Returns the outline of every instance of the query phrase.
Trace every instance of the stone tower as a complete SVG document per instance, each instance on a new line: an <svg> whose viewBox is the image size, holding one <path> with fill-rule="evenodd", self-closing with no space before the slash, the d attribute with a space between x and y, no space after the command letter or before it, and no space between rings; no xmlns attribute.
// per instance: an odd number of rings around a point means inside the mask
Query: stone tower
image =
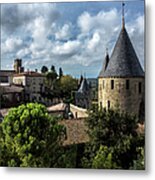
<svg viewBox="0 0 155 180"><path fill-rule="evenodd" d="M16 73L20 73L24 72L24 67L22 67L22 60L20 59L15 59L14 62L14 69Z"/></svg>
<svg viewBox="0 0 155 180"><path fill-rule="evenodd" d="M116 43L113 52L110 58L107 51L103 65L98 78L98 103L99 107L107 108L107 109L111 108L113 109L118 108L122 111L132 114L136 115L140 120L144 120L144 99L145 94L144 89L145 91L144 78L144 72L139 62L138 58L134 49L131 42L125 27L124 14L124 10L123 8L122 24L122 28Z"/></svg>

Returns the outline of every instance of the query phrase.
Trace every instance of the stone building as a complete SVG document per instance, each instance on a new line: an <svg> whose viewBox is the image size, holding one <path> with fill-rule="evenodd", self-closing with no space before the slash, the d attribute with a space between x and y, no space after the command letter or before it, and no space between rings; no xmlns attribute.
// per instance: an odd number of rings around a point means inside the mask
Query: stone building
<svg viewBox="0 0 155 180"><path fill-rule="evenodd" d="M14 71L17 73L23 73L24 71L24 67L22 67L22 59L15 59L14 62Z"/></svg>
<svg viewBox="0 0 155 180"><path fill-rule="evenodd" d="M11 84L12 82L13 74L15 74L15 71L13 70L0 70L0 84Z"/></svg>
<svg viewBox="0 0 155 180"><path fill-rule="evenodd" d="M113 51L111 57L107 53L101 70L98 79L98 103L99 107L107 108L107 109L111 108L113 109L118 108L122 111L137 115L140 120L144 120L144 97L145 95L144 72L140 64L137 56L126 30L124 21L124 17L123 15L122 24L122 28L116 43Z"/></svg>
<svg viewBox="0 0 155 180"><path fill-rule="evenodd" d="M22 59L15 59L14 62L14 70L0 70L0 84L5 84L3 83L8 84L12 84L13 79L13 75L15 74L24 72L24 67L22 67Z"/></svg>
<svg viewBox="0 0 155 180"><path fill-rule="evenodd" d="M44 103L45 101L46 100L42 97L42 93L45 92L45 82L46 78L43 74L36 72L30 71L22 73L14 74L13 79L13 84L18 85L22 85L24 88L25 100L31 102L37 102Z"/></svg>
<svg viewBox="0 0 155 180"><path fill-rule="evenodd" d="M0 85L0 89L1 93L0 91L1 99L0 108L6 108L14 106L18 106L19 105L23 102L24 98L24 88L22 86L10 85Z"/></svg>

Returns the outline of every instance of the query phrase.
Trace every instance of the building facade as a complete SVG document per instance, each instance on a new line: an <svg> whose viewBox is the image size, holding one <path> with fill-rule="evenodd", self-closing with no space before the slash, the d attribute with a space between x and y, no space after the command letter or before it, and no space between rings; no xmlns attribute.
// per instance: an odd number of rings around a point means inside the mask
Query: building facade
<svg viewBox="0 0 155 180"><path fill-rule="evenodd" d="M14 62L14 70L0 70L0 83L3 84L12 84L13 80L13 75L19 73L23 73L24 71L24 67L22 67L22 59L15 59Z"/></svg>
<svg viewBox="0 0 155 180"><path fill-rule="evenodd" d="M24 92L26 101L35 102L39 102L44 103L45 99L42 97L42 93L45 92L45 83L46 77L42 74L37 72L33 72L31 71L32 72L27 72L16 74L14 74L13 79L13 84L18 85L22 85L24 88L25 94Z"/></svg>
<svg viewBox="0 0 155 180"><path fill-rule="evenodd" d="M24 97L24 88L20 86L10 85L2 85L4 86L0 86L0 90L1 100L0 108L6 108L21 105L19 104L23 103Z"/></svg>
<svg viewBox="0 0 155 180"><path fill-rule="evenodd" d="M12 83L13 75L14 73L15 75L15 71L13 70L0 70L0 84L11 84Z"/></svg>
<svg viewBox="0 0 155 180"><path fill-rule="evenodd" d="M110 108L114 109L117 108L121 110L130 114L136 115L140 120L144 120L144 115L145 87L144 72L140 64L137 56L126 30L124 22L123 23L122 28L116 43L113 52L110 58L107 52L101 71L98 78L98 104L100 108L104 108L108 109Z"/></svg>

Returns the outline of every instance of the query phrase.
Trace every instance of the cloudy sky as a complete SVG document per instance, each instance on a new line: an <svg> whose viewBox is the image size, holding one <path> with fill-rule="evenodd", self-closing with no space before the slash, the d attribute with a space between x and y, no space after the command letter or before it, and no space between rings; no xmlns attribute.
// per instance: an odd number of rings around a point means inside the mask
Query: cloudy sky
<svg viewBox="0 0 155 180"><path fill-rule="evenodd" d="M109 54L111 54L117 38L121 29L121 2L83 2L78 3L46 3L14 4L1 4L1 59L2 69L12 69L13 65L13 60L16 58L21 58L26 69L34 70L36 68L40 69L42 65L50 66L54 64L57 70L60 66L66 74L70 74L78 78L82 74L86 73L86 77L97 77L102 66L105 54L106 46L109 50ZM144 66L144 1L136 1L126 2L125 9L125 15L126 27L142 66Z"/></svg>

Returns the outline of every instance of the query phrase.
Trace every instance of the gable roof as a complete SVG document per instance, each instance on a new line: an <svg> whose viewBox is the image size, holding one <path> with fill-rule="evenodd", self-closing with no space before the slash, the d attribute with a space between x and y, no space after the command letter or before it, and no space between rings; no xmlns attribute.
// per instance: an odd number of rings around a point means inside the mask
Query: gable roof
<svg viewBox="0 0 155 180"><path fill-rule="evenodd" d="M131 42L125 27L123 28L122 28L112 54L110 58L109 62L106 69L102 69L99 75L99 77L144 77L144 72L139 62L138 58Z"/></svg>

